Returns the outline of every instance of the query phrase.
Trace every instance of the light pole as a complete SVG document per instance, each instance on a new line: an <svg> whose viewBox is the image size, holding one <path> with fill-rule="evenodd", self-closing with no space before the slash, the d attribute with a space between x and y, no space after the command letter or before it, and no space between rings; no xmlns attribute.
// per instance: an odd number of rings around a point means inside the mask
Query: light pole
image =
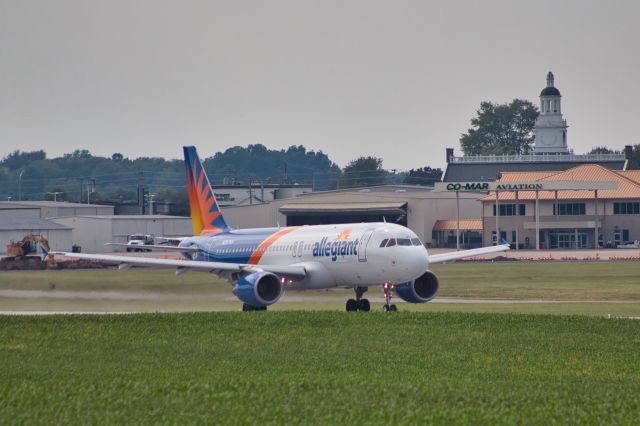
<svg viewBox="0 0 640 426"><path fill-rule="evenodd" d="M21 200L21 182L22 176L25 170L26 169L22 169L20 173L19 174L18 196L20 202Z"/></svg>
<svg viewBox="0 0 640 426"><path fill-rule="evenodd" d="M47 192L47 194L53 194L54 196L54 202L57 202L57 196L58 194L62 194L64 192L60 191L58 192Z"/></svg>
<svg viewBox="0 0 640 426"><path fill-rule="evenodd" d="M153 194L149 194L149 215L153 215L153 198L156 196Z"/></svg>

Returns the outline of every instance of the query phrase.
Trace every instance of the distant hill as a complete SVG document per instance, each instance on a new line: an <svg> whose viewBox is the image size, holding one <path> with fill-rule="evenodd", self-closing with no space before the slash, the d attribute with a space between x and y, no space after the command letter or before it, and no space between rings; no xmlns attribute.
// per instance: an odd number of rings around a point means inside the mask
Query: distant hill
<svg viewBox="0 0 640 426"><path fill-rule="evenodd" d="M185 187L184 161L149 157L129 159L116 152L110 157L93 156L88 150L78 150L60 157L48 159L44 150L30 152L15 151L0 161L0 200L18 199L21 191L22 199L53 199L54 195L58 200L79 201L86 202L88 192L92 202L122 202L137 200L136 187L141 183L152 192L183 191ZM258 144L245 147L233 147L204 160L205 167L213 185L228 184L245 184L251 181L269 183L300 183L313 184L315 190L323 190L340 175L340 168L322 152L309 151L303 146L292 146L285 150L271 150L262 145Z"/></svg>

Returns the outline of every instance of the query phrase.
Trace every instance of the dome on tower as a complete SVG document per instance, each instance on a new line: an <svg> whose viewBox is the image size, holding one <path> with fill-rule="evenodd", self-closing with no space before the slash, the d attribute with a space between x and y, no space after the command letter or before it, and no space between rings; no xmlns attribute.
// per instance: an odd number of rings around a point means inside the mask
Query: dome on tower
<svg viewBox="0 0 640 426"><path fill-rule="evenodd" d="M546 87L541 91L540 96L560 96L560 93L558 89L554 87L554 77L552 72L547 73L547 87Z"/></svg>
<svg viewBox="0 0 640 426"><path fill-rule="evenodd" d="M560 96L560 93L558 89L554 87L546 87L541 91L540 96Z"/></svg>

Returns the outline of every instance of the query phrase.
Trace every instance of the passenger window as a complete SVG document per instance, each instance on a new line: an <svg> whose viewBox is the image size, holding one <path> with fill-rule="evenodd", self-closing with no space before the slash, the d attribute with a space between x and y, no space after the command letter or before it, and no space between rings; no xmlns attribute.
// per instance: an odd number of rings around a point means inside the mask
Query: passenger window
<svg viewBox="0 0 640 426"><path fill-rule="evenodd" d="M385 247L388 241L388 239L383 239L385 240L381 240L383 241L381 242L379 247Z"/></svg>
<svg viewBox="0 0 640 426"><path fill-rule="evenodd" d="M396 244L396 239L392 238L388 240L387 247L395 246Z"/></svg>

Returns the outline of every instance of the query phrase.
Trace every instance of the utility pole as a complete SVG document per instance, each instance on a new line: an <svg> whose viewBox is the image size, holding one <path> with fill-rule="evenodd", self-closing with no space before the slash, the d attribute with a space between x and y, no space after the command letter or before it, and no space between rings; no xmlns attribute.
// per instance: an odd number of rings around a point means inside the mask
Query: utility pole
<svg viewBox="0 0 640 426"><path fill-rule="evenodd" d="M18 198L20 202L22 199L22 195L21 184L22 176L25 171L23 168L19 174L18 185Z"/></svg>
<svg viewBox="0 0 640 426"><path fill-rule="evenodd" d="M86 184L87 194L87 204L90 204L90 195L95 192L95 179L90 179L92 180L88 180Z"/></svg>
<svg viewBox="0 0 640 426"><path fill-rule="evenodd" d="M138 172L138 183L137 192L138 202L139 214L143 215L144 213L144 178L143 171Z"/></svg>

